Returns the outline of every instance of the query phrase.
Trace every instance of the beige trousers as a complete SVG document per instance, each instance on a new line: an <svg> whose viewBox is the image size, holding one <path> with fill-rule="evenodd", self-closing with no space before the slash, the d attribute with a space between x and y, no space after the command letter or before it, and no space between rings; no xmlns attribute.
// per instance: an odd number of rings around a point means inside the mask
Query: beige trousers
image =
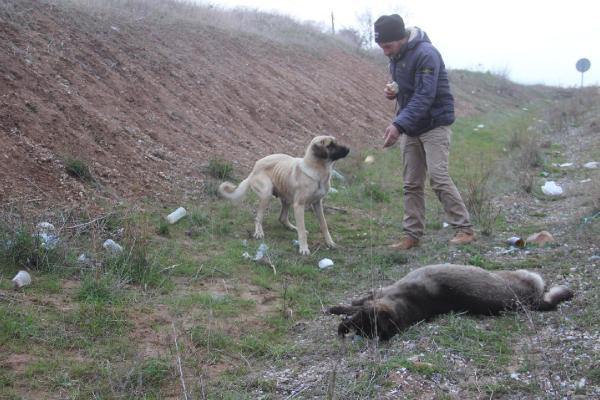
<svg viewBox="0 0 600 400"><path fill-rule="evenodd" d="M426 176L429 173L431 187L441 203L447 216L448 222L453 228L468 231L472 231L469 214L457 189L448 172L448 162L451 131L450 126L443 126L424 133L417 137L413 137L403 134L401 138L401 146L403 157L403 169L404 210L403 229L405 233L417 239L423 235L425 223L425 196L424 191Z"/></svg>

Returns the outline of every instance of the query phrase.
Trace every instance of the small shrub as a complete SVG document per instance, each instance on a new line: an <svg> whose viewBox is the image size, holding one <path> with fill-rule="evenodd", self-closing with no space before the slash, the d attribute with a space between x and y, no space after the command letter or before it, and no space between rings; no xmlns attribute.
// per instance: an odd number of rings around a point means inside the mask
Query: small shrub
<svg viewBox="0 0 600 400"><path fill-rule="evenodd" d="M219 197L218 186L219 188L219 182L216 181L212 179L209 179L204 182L203 187L203 191L207 196L212 197Z"/></svg>
<svg viewBox="0 0 600 400"><path fill-rule="evenodd" d="M167 360L159 358L152 358L144 360L140 369L140 380L146 388L148 386L159 389L163 382L170 381L174 376L174 372L172 368L171 363Z"/></svg>
<svg viewBox="0 0 600 400"><path fill-rule="evenodd" d="M202 212L193 212L190 218L193 224L193 225L200 226L205 226L209 224L210 222L210 216Z"/></svg>
<svg viewBox="0 0 600 400"><path fill-rule="evenodd" d="M233 170L233 166L230 162L216 159L214 159L209 161L208 170L209 175L214 178L219 180L223 180L230 179L232 176Z"/></svg>
<svg viewBox="0 0 600 400"><path fill-rule="evenodd" d="M112 281L111 277L104 275L98 278L90 274L84 278L82 285L76 297L77 300L88 303L102 303L104 304L111 303L113 299Z"/></svg>
<svg viewBox="0 0 600 400"><path fill-rule="evenodd" d="M189 336L192 342L195 347L210 350L224 350L235 346L235 341L229 336L224 333L207 331L206 327L200 326L196 326L189 331Z"/></svg>
<svg viewBox="0 0 600 400"><path fill-rule="evenodd" d="M534 138L530 139L531 140L524 141L517 156L517 168L522 169L535 168L540 167L544 165L544 159L542 153L540 149L540 145L538 140Z"/></svg>
<svg viewBox="0 0 600 400"><path fill-rule="evenodd" d="M468 261L469 265L472 265L480 267L484 267L486 263L486 261L484 257L478 254L475 254L470 257Z"/></svg>
<svg viewBox="0 0 600 400"><path fill-rule="evenodd" d="M482 234L488 236L493 232L494 226L499 219L500 214L500 210L494 205L491 191L489 189L490 172L486 172L479 176L472 176L467 178L465 196L464 200L473 220L481 229Z"/></svg>
<svg viewBox="0 0 600 400"><path fill-rule="evenodd" d="M58 246L45 248L39 236L33 234L28 230L21 226L16 231L2 230L0 234L0 268L7 271L12 272L25 268L34 270L45 271L52 271L65 260L61 254Z"/></svg>
<svg viewBox="0 0 600 400"><path fill-rule="evenodd" d="M138 245L132 249L128 251L127 248L121 255L114 257L110 257L106 259L106 269L111 272L117 277L118 281L125 283L138 284L151 287L158 287L164 279L160 274L157 266L151 264L147 259L146 251Z"/></svg>
<svg viewBox="0 0 600 400"><path fill-rule="evenodd" d="M170 236L170 225L165 219L161 218L160 218L158 227L157 228L157 232L159 235L167 237Z"/></svg>
<svg viewBox="0 0 600 400"><path fill-rule="evenodd" d="M65 169L67 173L75 178L85 182L93 182L93 177L90 171L88 166L83 161L76 159L70 159L65 160Z"/></svg>
<svg viewBox="0 0 600 400"><path fill-rule="evenodd" d="M515 129L515 130L512 131L511 135L507 144L507 149L512 150L518 149L522 147L525 141L525 138L527 134Z"/></svg>
<svg viewBox="0 0 600 400"><path fill-rule="evenodd" d="M368 182L364 184L364 192L366 196L376 202L381 203L386 202L386 203L390 201L390 196L381 185L373 182Z"/></svg>

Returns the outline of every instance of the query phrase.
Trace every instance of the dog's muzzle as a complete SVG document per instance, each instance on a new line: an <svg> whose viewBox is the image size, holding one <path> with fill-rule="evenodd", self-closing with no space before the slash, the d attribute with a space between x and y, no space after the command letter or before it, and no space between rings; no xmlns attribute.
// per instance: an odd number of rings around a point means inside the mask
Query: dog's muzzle
<svg viewBox="0 0 600 400"><path fill-rule="evenodd" d="M336 146L335 150L330 154L330 159L334 161L345 157L349 154L350 150L348 147L342 146Z"/></svg>

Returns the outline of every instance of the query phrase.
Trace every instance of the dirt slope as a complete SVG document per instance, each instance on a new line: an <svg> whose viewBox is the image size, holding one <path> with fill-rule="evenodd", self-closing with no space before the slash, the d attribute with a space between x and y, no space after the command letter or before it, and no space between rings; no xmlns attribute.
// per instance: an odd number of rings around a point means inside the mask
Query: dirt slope
<svg viewBox="0 0 600 400"><path fill-rule="evenodd" d="M0 167L0 202L36 199L43 203L93 203L145 197L164 200L200 193L209 159L224 158L246 168L258 157L275 152L301 154L305 144L314 134L331 133L358 149L379 143L381 132L393 111L393 105L381 96L381 88L387 77L385 65L331 40L321 48L317 49L201 23L185 21L152 23L122 15L93 12L83 8L30 0L8 0L0 8L0 146L2 153ZM66 159L81 159L92 171L96 184L83 184L64 172ZM458 114L480 110L475 106L482 93L458 87ZM468 86L463 74L456 74L458 85ZM499 95L516 96L516 85Z"/></svg>

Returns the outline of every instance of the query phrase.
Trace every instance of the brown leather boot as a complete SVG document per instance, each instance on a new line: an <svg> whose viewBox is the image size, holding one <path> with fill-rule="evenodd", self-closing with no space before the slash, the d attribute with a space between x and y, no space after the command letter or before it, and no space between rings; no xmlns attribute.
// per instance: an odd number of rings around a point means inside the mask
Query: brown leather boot
<svg viewBox="0 0 600 400"><path fill-rule="evenodd" d="M412 237L408 235L407 235L403 237L402 237L398 243L393 244L389 246L390 249L397 250L407 250L412 248L418 246L419 242L419 240Z"/></svg>
<svg viewBox="0 0 600 400"><path fill-rule="evenodd" d="M474 232L472 230L466 231L468 230L459 230L450 241L451 244L456 245L464 245L472 242L476 240L476 236Z"/></svg>

